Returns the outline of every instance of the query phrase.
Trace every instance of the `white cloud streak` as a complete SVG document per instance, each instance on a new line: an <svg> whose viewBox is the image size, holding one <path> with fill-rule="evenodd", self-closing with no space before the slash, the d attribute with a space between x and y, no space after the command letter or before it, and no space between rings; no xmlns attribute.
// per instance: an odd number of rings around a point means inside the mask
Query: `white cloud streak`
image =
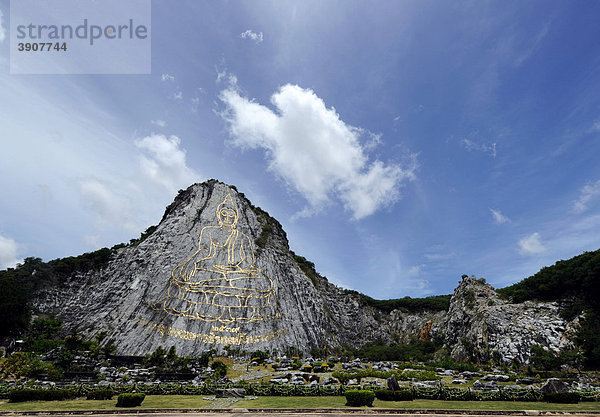
<svg viewBox="0 0 600 417"><path fill-rule="evenodd" d="M165 73L164 72L161 76L161 80L164 81L174 81L175 79L175 77Z"/></svg>
<svg viewBox="0 0 600 417"><path fill-rule="evenodd" d="M186 160L186 151L180 148L181 139L176 136L167 137L163 135L154 134L135 141L135 145L146 154L140 157L141 169L144 175L152 180L156 183L161 185L170 191L175 191L181 187L187 187L199 179L200 175L188 166Z"/></svg>
<svg viewBox="0 0 600 417"><path fill-rule="evenodd" d="M16 266L22 260L18 260L17 257L18 245L13 239L0 235L0 269L12 268Z"/></svg>
<svg viewBox="0 0 600 417"><path fill-rule="evenodd" d="M542 253L546 251L546 247L542 244L540 234L536 232L532 234L523 238L518 242L519 248L519 253L526 256L531 255L537 255Z"/></svg>
<svg viewBox="0 0 600 417"><path fill-rule="evenodd" d="M263 42L263 34L262 32L256 33L249 29L239 35L241 38L246 39L246 38L250 39L258 44L262 42Z"/></svg>
<svg viewBox="0 0 600 417"><path fill-rule="evenodd" d="M219 97L227 108L221 115L228 123L233 145L244 148L261 148L265 150L271 171L277 174L307 199L311 207L308 211L318 211L330 202L333 197L339 199L356 220L369 216L380 208L394 204L400 197L400 187L404 181L414 179L416 167L416 156L412 155L410 163L404 169L395 164L386 164L378 160L370 162L360 141L365 136L369 136L365 130L348 125L342 121L333 108L328 109L323 101L311 89L304 89L296 85L287 84L270 97L275 111L241 96L234 85L222 91Z"/></svg>
<svg viewBox="0 0 600 417"><path fill-rule="evenodd" d="M460 142L466 150L470 152L473 151L477 151L485 153L489 153L494 159L496 156L496 143L488 144L479 144L468 139L464 139Z"/></svg>
<svg viewBox="0 0 600 417"><path fill-rule="evenodd" d="M84 208L94 214L99 220L120 226L119 227L132 232L139 232L139 227L135 221L135 212L133 202L128 199L126 195L119 195L118 191L114 191L119 187L106 181L95 178L87 178L79 180L77 184L83 201Z"/></svg>
<svg viewBox="0 0 600 417"><path fill-rule="evenodd" d="M5 40L6 36L6 31L4 27L3 14L3 13L0 9L0 43L1 43Z"/></svg>
<svg viewBox="0 0 600 417"><path fill-rule="evenodd" d="M501 211L490 208L490 211L492 214L493 219L495 224L503 224L511 221L510 220L510 219L501 213Z"/></svg>
<svg viewBox="0 0 600 417"><path fill-rule="evenodd" d="M600 196L600 180L596 181L596 182L586 185L581 189L579 197L573 204L573 212L578 214L583 212L589 209L588 205L595 199Z"/></svg>
<svg viewBox="0 0 600 417"><path fill-rule="evenodd" d="M158 119L156 120L151 120L151 123L157 126L162 127L166 127L167 125L166 121Z"/></svg>
<svg viewBox="0 0 600 417"><path fill-rule="evenodd" d="M186 152L180 147L181 141L178 137L154 134L135 141L135 145L139 151L139 171L130 177L117 179L89 177L80 179L77 183L78 189L85 209L96 217L100 222L118 226L121 229L137 233L145 226L139 221L147 207L160 207L156 200L163 200L163 196L175 194L178 189L187 187L200 179L200 175L188 166L186 160Z"/></svg>

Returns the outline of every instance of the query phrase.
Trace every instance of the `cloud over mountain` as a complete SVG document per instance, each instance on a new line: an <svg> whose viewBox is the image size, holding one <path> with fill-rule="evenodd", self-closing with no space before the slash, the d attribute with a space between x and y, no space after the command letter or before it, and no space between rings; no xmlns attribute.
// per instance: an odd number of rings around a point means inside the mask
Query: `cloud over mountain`
<svg viewBox="0 0 600 417"><path fill-rule="evenodd" d="M282 178L308 200L312 211L321 209L334 198L339 199L356 220L369 216L379 209L394 203L400 198L400 189L404 181L415 178L416 161L413 155L407 167L378 160L370 161L367 155L367 143L373 142L371 132L346 124L333 108L327 108L324 102L311 90L288 83L271 96L272 109L242 96L234 85L222 91L220 97L227 109L221 114L227 122L234 145L243 148L261 148L265 150L270 170Z"/></svg>

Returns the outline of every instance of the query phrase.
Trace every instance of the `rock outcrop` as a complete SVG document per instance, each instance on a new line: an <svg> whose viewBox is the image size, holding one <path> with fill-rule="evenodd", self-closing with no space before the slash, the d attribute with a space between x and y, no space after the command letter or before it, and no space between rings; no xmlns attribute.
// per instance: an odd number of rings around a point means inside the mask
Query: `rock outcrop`
<svg viewBox="0 0 600 417"><path fill-rule="evenodd" d="M306 352L315 347L347 345L359 346L370 341L400 342L415 338L439 338L447 340L455 358L484 357L497 351L507 363L515 358L524 363L529 359L529 347L534 343L557 351L571 345L570 336L577 322L568 323L559 317L557 303L533 303L511 304L499 298L492 287L470 278L464 279L454 293L448 312L430 311L411 313L395 310L388 313L366 305L363 296L337 287L315 273L311 273L289 249L286 235L280 224L261 209L254 206L233 187L211 179L181 192L166 210L161 222L141 239L129 245L114 249L110 261L100 269L72 276L60 286L46 289L38 294L33 307L41 312L53 312L62 318L68 330L76 330L90 336L102 332L107 332L106 342L116 343L119 354L140 355L153 351L159 346L176 346L178 353L185 355L199 354L213 348L237 347L247 351L273 348L282 353L292 346Z"/></svg>
<svg viewBox="0 0 600 417"><path fill-rule="evenodd" d="M514 304L500 298L492 286L479 279L464 277L454 292L446 318L443 331L454 358L461 360L471 359L482 361L494 359L509 363L515 360L521 363L528 363L530 356L530 347L536 345L558 352L565 349L573 348L572 339L579 324L579 317L572 321L568 321L560 317L558 302L535 302L529 301Z"/></svg>

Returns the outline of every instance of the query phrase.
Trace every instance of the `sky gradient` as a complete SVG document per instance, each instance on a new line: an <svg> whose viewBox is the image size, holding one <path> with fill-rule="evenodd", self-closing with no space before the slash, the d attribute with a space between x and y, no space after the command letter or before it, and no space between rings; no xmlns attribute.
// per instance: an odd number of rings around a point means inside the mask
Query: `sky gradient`
<svg viewBox="0 0 600 417"><path fill-rule="evenodd" d="M362 1L152 1L152 75L9 75L9 1L0 0L0 267L8 267L31 255L48 260L127 242L158 221L178 190L212 177L233 185L283 224L293 250L316 263L317 270L338 285L380 298L450 294L463 274L482 276L498 288L530 276L542 267L600 247L600 24L600 3L559 1Z"/></svg>

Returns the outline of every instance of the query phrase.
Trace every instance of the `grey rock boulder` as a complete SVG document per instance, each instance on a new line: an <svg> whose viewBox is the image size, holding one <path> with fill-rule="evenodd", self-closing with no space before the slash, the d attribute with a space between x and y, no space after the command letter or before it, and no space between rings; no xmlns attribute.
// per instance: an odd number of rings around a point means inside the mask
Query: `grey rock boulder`
<svg viewBox="0 0 600 417"><path fill-rule="evenodd" d="M549 394L560 393L569 391L568 385L564 382L557 378L550 378L541 386L541 392L545 394Z"/></svg>

